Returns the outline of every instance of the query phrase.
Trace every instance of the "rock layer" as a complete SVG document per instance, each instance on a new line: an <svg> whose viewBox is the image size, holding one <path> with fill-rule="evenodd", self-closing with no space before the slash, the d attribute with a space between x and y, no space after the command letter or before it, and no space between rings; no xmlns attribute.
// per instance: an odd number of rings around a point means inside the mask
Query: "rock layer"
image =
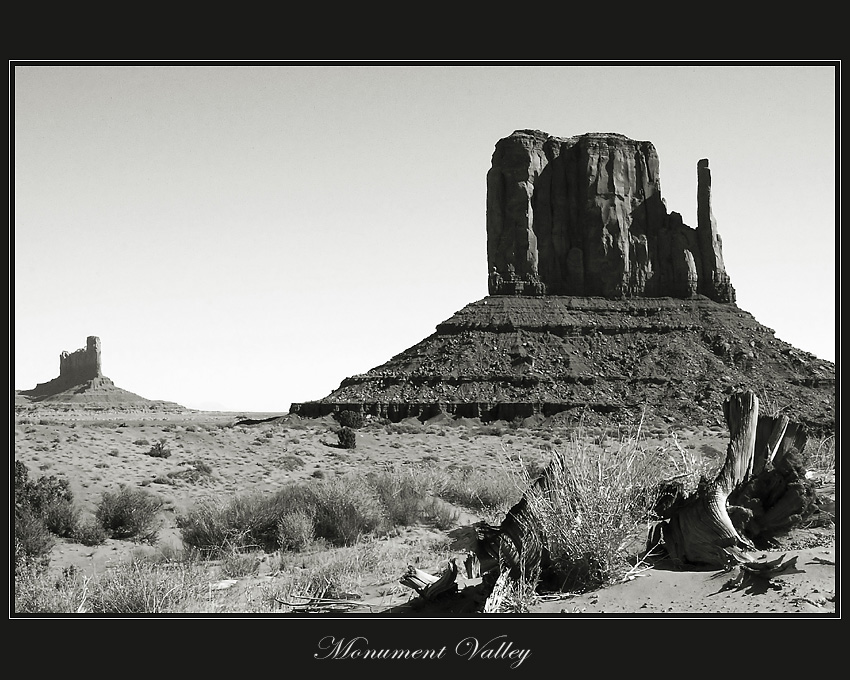
<svg viewBox="0 0 850 680"><path fill-rule="evenodd" d="M689 300L669 298L636 298L625 300L568 296L492 296L468 305L438 326L434 334L369 372L344 379L336 391L319 401L291 404L290 412L306 417L319 417L343 410L353 410L398 421L410 417L426 419L441 413L490 421L543 416L585 417L588 411L615 420L636 417L642 414L693 423L723 423L722 401L735 389L757 389L761 398L794 414L794 418L818 432L834 428L835 388L834 366L775 338L773 332L733 304L717 303L701 295Z"/></svg>
<svg viewBox="0 0 850 680"><path fill-rule="evenodd" d="M633 140L615 133L590 133L568 138L555 137L536 130L520 130L497 142L487 180L487 239L490 294L602 296L612 298L640 296L651 297L669 296L687 298L699 293L719 302L735 302L735 293L724 267L721 241L711 209L710 173L707 159L698 161L698 224L696 230L684 224L679 213L668 213L661 196L658 155L651 142Z"/></svg>

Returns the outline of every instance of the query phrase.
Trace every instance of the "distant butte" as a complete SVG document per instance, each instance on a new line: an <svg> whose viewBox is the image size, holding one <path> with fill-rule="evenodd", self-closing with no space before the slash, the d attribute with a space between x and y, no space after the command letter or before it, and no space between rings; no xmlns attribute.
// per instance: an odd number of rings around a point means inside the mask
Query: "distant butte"
<svg viewBox="0 0 850 680"><path fill-rule="evenodd" d="M780 340L735 303L735 291L724 265L722 245L711 206L711 180L708 159L697 161L697 227L691 228L662 201L658 155L653 145L613 133L591 133L561 139L536 130L520 130L497 142L487 177L487 248L489 297L469 304L438 326L434 334L367 373L346 378L333 393L317 401L291 404L290 413L312 418L350 409L396 421L414 416L422 420L441 415L499 420L602 417L616 421L648 416L706 425L724 422L722 404L727 394L739 389L754 390L765 404L821 433L835 430L835 366Z"/></svg>
<svg viewBox="0 0 850 680"><path fill-rule="evenodd" d="M179 404L157 400L150 400L118 387L107 377L102 374L101 344L100 337L88 336L86 347L72 352L62 351L59 357L59 376L45 383L39 383L34 389L15 391L16 405L32 403L101 405L105 406L124 405L143 405L154 408L183 409Z"/></svg>

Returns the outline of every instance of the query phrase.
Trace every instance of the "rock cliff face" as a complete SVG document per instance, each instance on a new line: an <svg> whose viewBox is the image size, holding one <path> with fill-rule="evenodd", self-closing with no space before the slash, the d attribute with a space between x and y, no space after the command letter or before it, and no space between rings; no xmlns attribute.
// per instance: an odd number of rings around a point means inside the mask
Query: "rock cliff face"
<svg viewBox="0 0 850 680"><path fill-rule="evenodd" d="M540 131L520 130L497 142L487 180L487 237L490 294L603 296L608 298L668 296L686 298L699 294L719 302L735 302L735 293L723 264L722 245L711 210L710 172L707 159L698 161L698 224L696 230L684 224L679 213L669 213L661 197L658 154L650 142L636 141L615 133L591 133L568 138L554 137Z"/></svg>
<svg viewBox="0 0 850 680"><path fill-rule="evenodd" d="M100 339L95 336L88 336L86 348L77 350L72 353L64 351L60 354L60 379L70 385L80 384L86 381L101 377L101 346Z"/></svg>

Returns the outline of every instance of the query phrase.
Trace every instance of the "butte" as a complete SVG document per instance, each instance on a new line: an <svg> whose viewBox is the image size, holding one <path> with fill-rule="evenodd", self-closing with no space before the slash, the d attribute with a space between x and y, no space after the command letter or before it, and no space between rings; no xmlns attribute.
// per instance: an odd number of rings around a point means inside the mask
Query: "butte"
<svg viewBox="0 0 850 680"><path fill-rule="evenodd" d="M735 292L723 260L722 243L712 211L709 160L697 160L697 226L690 227L662 201L658 155L652 143L613 133L589 133L563 139L535 130L519 130L497 142L487 176L486 222L489 296L466 306L438 325L434 334L366 373L345 378L337 389L321 400L291 404L290 414L316 418L347 409L397 422L406 418L461 417L512 421L557 418L567 422L582 419L628 422L645 415L690 425L723 423L723 399L736 390L753 390L766 405L807 426L813 434L834 432L835 366L776 338L773 332L735 304Z"/></svg>
<svg viewBox="0 0 850 680"><path fill-rule="evenodd" d="M82 408L101 409L129 408L134 409L142 408L152 410L186 410L178 404L159 400L150 400L116 386L113 381L102 374L102 348L100 338L95 336L89 336L85 347L72 352L62 351L59 357L59 376L45 383L40 383L32 390L15 390L15 405L24 409L27 405L40 404L44 406L75 405Z"/></svg>

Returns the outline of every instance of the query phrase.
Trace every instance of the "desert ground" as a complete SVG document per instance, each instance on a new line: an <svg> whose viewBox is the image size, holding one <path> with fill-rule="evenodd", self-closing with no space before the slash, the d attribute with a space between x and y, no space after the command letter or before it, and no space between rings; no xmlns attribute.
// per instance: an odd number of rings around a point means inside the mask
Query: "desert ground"
<svg viewBox="0 0 850 680"><path fill-rule="evenodd" d="M145 488L163 501L157 543L151 545L112 539L92 547L59 538L51 553L50 569L57 574L70 567L93 577L117 565L157 552L178 551L182 544L176 518L204 498L222 499L249 492L272 493L288 483L338 476L346 473L427 464L453 470L469 467L500 473L520 463L545 464L555 447L567 446L577 430L553 419L510 424L439 418L423 423L413 419L395 425L370 419L357 431L356 449L339 448L333 418L303 419L282 413L164 412L136 407L102 409L80 405L17 405L14 424L14 458L27 466L31 479L50 474L67 479L83 518L93 514L102 493L125 485ZM784 616L834 616L838 613L836 582L837 551L835 525L796 528L772 550L757 554L758 559L797 557L795 568L770 580L751 581L733 572L677 569L663 563L638 565L620 582L592 592L551 594L537 597L527 610L529 615L570 616L744 616L752 614ZM432 574L440 574L451 555L461 556L474 522L500 523L499 513L457 507L455 525L443 530L416 525L376 539L384 556L397 547L401 558ZM386 570L374 570L353 586L345 613L445 617L464 613L462 605L421 606L414 591L399 584L400 567L391 564ZM210 571L208 598L200 614L247 612L287 568L297 568L297 560L265 555L255 573L239 578L223 578ZM691 427L659 422L644 424L640 435L645 446L666 446L701 458L708 467L723 461L729 436L724 425ZM834 513L837 483L833 473L819 473L816 482L819 496ZM589 428L585 434L598 446L616 446L616 430L601 438L602 428ZM178 474L203 460L212 472L200 479ZM171 450L169 458L147 456L152 444L163 440ZM479 580L459 577L458 584L472 594ZM299 608L278 603L280 613L298 613ZM517 484L517 500L524 490Z"/></svg>

